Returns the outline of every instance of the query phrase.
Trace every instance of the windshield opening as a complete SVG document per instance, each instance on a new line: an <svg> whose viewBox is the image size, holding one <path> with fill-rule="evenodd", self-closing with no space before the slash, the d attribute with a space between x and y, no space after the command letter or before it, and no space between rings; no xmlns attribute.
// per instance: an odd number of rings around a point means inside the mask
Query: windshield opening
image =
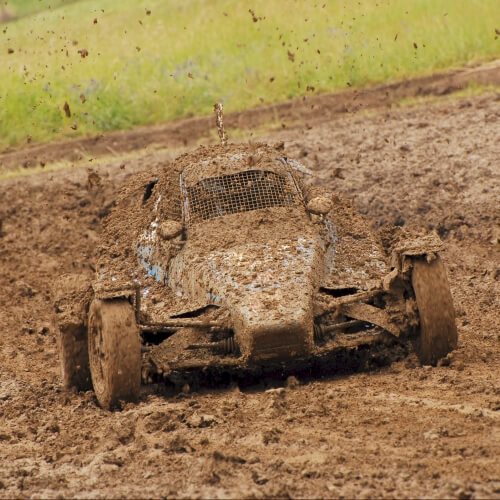
<svg viewBox="0 0 500 500"><path fill-rule="evenodd" d="M273 171L252 170L226 175L219 177L204 179L192 186L186 188L188 219L189 223L194 223L225 215L255 210L263 208L289 206L295 204L297 192L295 186L291 180Z"/></svg>

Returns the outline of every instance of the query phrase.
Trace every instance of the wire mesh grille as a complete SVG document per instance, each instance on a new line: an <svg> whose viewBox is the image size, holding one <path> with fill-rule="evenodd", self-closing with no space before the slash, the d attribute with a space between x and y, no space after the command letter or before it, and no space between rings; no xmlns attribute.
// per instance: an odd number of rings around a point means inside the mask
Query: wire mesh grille
<svg viewBox="0 0 500 500"><path fill-rule="evenodd" d="M192 186L187 188L187 195L189 203L189 222L193 223L225 215L255 210L260 208L288 206L295 204L295 194L292 187L285 177L271 171L251 170L214 178L205 179Z"/></svg>

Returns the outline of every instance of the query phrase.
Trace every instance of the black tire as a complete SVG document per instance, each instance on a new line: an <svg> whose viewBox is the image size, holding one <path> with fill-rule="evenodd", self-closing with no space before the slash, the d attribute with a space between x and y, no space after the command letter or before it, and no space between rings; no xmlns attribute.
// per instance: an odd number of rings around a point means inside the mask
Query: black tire
<svg viewBox="0 0 500 500"><path fill-rule="evenodd" d="M420 334L415 345L416 351L421 363L435 365L440 358L444 357L457 347L458 336L455 318L455 313L451 293L446 274L445 266L438 256L430 262L425 259L416 259L413 264L412 282L420 318Z"/></svg>
<svg viewBox="0 0 500 500"><path fill-rule="evenodd" d="M58 331L58 345L63 385L64 389L75 389L79 391L91 390L91 380L88 353L87 324L87 311L90 303L91 287L89 278L84 275L70 275L62 275L54 284L53 293L55 312L54 321Z"/></svg>
<svg viewBox="0 0 500 500"><path fill-rule="evenodd" d="M89 332L88 330L90 368L93 387L100 405L103 409L111 409L119 405L121 401L126 402L135 402L139 397L141 377L141 346L140 337L132 305L125 298L116 300L93 300L89 312Z"/></svg>

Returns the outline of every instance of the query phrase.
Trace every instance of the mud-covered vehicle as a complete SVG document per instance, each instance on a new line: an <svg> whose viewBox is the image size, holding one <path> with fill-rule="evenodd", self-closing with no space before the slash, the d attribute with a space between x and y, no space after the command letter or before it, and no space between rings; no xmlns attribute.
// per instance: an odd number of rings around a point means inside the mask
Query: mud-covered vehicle
<svg viewBox="0 0 500 500"><path fill-rule="evenodd" d="M177 376L185 371L258 367L284 367L325 357L332 352L394 342L413 345L422 363L433 364L457 346L457 334L453 305L444 267L438 253L443 247L439 239L431 235L398 241L388 254L361 215L340 195L306 183L307 169L284 155L283 148L261 144L245 145L221 145L199 148L181 157L154 174L140 174L130 178L105 221L97 256L95 279L91 283L79 276L62 277L56 303L64 384L82 389L93 387L100 404L106 408L138 398L141 382L181 379Z"/></svg>

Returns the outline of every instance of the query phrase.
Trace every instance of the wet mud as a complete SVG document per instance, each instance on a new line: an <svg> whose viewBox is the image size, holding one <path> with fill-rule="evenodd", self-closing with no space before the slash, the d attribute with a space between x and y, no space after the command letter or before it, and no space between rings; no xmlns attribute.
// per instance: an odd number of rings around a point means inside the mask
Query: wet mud
<svg viewBox="0 0 500 500"><path fill-rule="evenodd" d="M348 113L260 138L273 143L284 141L284 153L314 171L308 182L337 191L351 200L387 242L391 237L387 224L418 232L437 231L447 247L441 255L446 264L457 316L459 348L436 367L420 367L414 353L402 352L392 364L374 361L367 371L304 373L249 378L249 383L234 381L197 390L186 385L179 393L164 395L155 385L144 389L139 403L111 413L100 409L92 392L68 393L62 389L53 311L53 292L56 279L62 272L92 276L103 219L109 214L118 193L130 175L162 168L173 156L167 152L147 152L132 161L118 159L93 169L83 168L4 181L0 187L0 498L23 497L268 497L419 497L496 498L500 495L499 460L500 388L499 384L500 264L500 98L496 94L415 108Z"/></svg>

